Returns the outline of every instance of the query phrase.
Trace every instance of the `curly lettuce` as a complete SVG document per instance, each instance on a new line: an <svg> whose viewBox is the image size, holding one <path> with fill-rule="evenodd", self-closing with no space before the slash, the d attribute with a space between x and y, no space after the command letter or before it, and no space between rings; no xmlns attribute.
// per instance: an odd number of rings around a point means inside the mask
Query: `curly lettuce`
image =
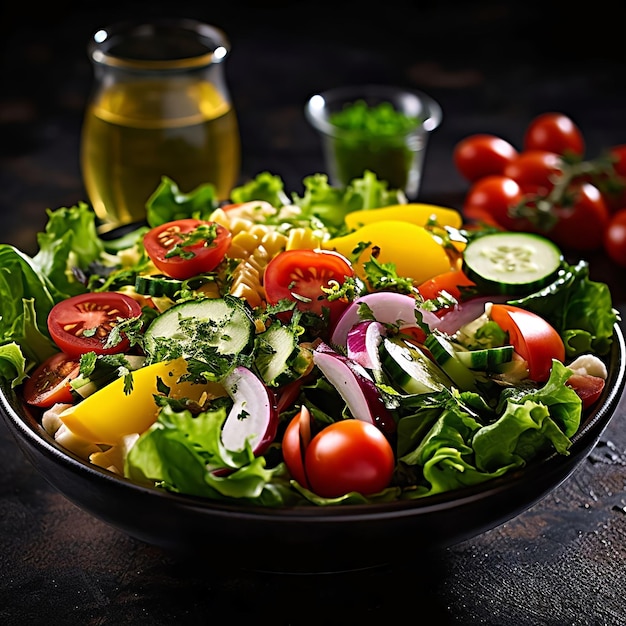
<svg viewBox="0 0 626 626"><path fill-rule="evenodd" d="M481 483L524 466L533 459L552 450L567 456L571 441L570 437L578 430L582 413L582 403L575 391L564 384L572 371L555 360L550 378L543 387L536 389L513 389L503 392L498 407L492 410L474 392L465 392L458 395L444 391L431 397L410 416L402 418L398 426L398 448L403 452L399 459L398 480L416 484L418 488L406 490L405 497L418 498Z"/></svg>
<svg viewBox="0 0 626 626"><path fill-rule="evenodd" d="M221 428L227 416L225 408L205 411L195 416L188 410L177 411L166 404L160 411L157 421L141 436L130 450L125 462L125 475L132 480L144 484L156 484L170 491L215 499L231 499L268 506L277 506L285 503L285 499L289 499L289 485L285 477L285 469L282 464L273 469L267 469L265 457L255 457L249 446L239 451L231 451L225 448L221 440Z"/></svg>

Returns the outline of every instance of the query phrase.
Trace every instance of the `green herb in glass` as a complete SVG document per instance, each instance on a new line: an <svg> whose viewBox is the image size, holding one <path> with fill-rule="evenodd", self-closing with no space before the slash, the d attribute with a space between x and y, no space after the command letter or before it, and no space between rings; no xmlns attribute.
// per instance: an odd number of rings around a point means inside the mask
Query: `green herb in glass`
<svg viewBox="0 0 626 626"><path fill-rule="evenodd" d="M407 144L407 136L420 125L420 119L396 110L390 102L383 102L372 107L363 100L357 100L329 116L329 122L339 130L333 141L338 179L346 183L362 176L367 169L373 171L383 180L387 181L392 188L403 189L407 186L408 179L414 157L414 150Z"/></svg>

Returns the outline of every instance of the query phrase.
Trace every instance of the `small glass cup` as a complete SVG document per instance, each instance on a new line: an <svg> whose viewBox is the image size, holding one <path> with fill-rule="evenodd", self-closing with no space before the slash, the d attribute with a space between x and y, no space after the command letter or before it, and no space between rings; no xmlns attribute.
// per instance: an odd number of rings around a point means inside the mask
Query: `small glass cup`
<svg viewBox="0 0 626 626"><path fill-rule="evenodd" d="M119 225L144 220L146 203L164 177L169 177L184 194L205 183L214 184L218 200L227 199L240 174L240 137L237 119L224 77L223 64L230 51L230 45L224 33L215 27L191 19L170 19L133 23L122 23L98 30L87 46L94 71L94 83L85 114L81 142L81 167L87 193L104 232Z"/></svg>
<svg viewBox="0 0 626 626"><path fill-rule="evenodd" d="M328 172L331 184L346 186L354 179L362 177L366 170L374 171L378 178L388 182L390 188L403 190L409 199L415 199L419 191L428 135L440 125L442 118L441 106L432 98L421 91L381 85L362 85L335 88L312 96L305 105L305 117L320 134ZM409 118L414 118L415 124L399 133L381 133L359 128L345 128L333 123L333 116L356 103L364 103L369 108L391 105L395 111Z"/></svg>

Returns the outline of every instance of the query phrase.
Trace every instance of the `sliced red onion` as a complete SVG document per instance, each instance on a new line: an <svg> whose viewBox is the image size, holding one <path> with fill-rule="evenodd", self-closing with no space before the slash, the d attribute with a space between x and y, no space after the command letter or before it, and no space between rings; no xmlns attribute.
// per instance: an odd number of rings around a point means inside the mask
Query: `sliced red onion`
<svg viewBox="0 0 626 626"><path fill-rule="evenodd" d="M395 431L396 425L393 417L384 404L378 389L366 370L356 362L336 352L326 344L321 343L313 353L313 361L327 379L337 390L347 405L350 412L355 418L372 423L389 435Z"/></svg>
<svg viewBox="0 0 626 626"><path fill-rule="evenodd" d="M247 439L255 455L260 455L267 449L276 436L278 421L278 417L273 394L253 372L243 366L238 366L221 382L233 401L233 405L224 423L222 431L222 442L227 449L234 451L243 450Z"/></svg>
<svg viewBox="0 0 626 626"><path fill-rule="evenodd" d="M358 323L350 329L347 336L346 345L348 358L355 361L363 367L373 372L376 379L376 373L381 371L379 352L379 346L383 338L386 334L386 328L382 323L371 320L368 320Z"/></svg>
<svg viewBox="0 0 626 626"><path fill-rule="evenodd" d="M334 328L331 338L331 344L346 347L347 335L354 325L362 321L358 311L361 304L367 305L371 310L376 321L386 324L393 324L400 323L400 329L416 326L416 312L421 312L423 321L429 325L436 323L438 319L434 313L421 310L415 298L409 295L389 292L374 292L360 297L353 301L345 310Z"/></svg>
<svg viewBox="0 0 626 626"><path fill-rule="evenodd" d="M504 295L486 296L476 297L456 305L448 312L438 317L436 315L434 320L429 322L430 329L437 329L447 334L452 335L463 326L481 316L485 311L486 304L490 302L496 303L501 302L505 302L509 298Z"/></svg>

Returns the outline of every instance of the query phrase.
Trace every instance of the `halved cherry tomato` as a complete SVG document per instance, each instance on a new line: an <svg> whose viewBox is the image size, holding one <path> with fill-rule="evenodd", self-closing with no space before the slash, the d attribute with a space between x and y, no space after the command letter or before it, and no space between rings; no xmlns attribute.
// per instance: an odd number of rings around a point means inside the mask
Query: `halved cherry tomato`
<svg viewBox="0 0 626 626"><path fill-rule="evenodd" d="M600 396L605 386L605 381L603 378L586 374L574 374L567 380L566 385L572 388L582 400L583 409L588 408L596 402Z"/></svg>
<svg viewBox="0 0 626 626"><path fill-rule="evenodd" d="M376 493L389 486L395 467L395 459L393 449L381 430L371 423L356 419L346 419L331 424L319 432L310 442L305 453L305 472L312 491L321 496L329 498L338 497L353 491L367 496Z"/></svg>
<svg viewBox="0 0 626 626"><path fill-rule="evenodd" d="M527 127L523 140L524 150L543 150L563 155L568 154L582 156L585 150L585 142L581 131L571 118L560 112L548 112L539 115L532 120Z"/></svg>
<svg viewBox="0 0 626 626"><path fill-rule="evenodd" d="M141 306L135 299L118 292L96 292L77 295L57 303L50 311L47 322L49 332L56 345L69 356L76 357L91 351L101 354L114 354L128 351L131 342L122 334L118 343L110 346L106 345L112 330L120 321L141 316Z"/></svg>
<svg viewBox="0 0 626 626"><path fill-rule="evenodd" d="M273 306L283 299L294 300L299 310L321 315L326 307L329 311L331 326L350 302L343 298L328 301L326 293L321 289L331 287L333 282L343 284L347 277L354 277L354 271L349 261L341 254L328 250L301 249L284 251L276 255L266 266L263 282L267 300Z"/></svg>
<svg viewBox="0 0 626 626"><path fill-rule="evenodd" d="M184 280L200 274L213 271L223 259L230 244L232 236L228 229L215 222L193 219L189 218L177 220L163 224L152 229L144 236L144 246L149 257L158 269L169 276L180 280Z"/></svg>
<svg viewBox="0 0 626 626"><path fill-rule="evenodd" d="M25 382L23 392L25 402L31 405L47 409L57 403L71 403L73 399L69 382L78 376L80 369L80 359L60 352L51 356L38 366Z"/></svg>
<svg viewBox="0 0 626 626"><path fill-rule="evenodd" d="M291 420L285 431L282 441L282 452L285 463L292 477L301 485L308 489L309 485L304 465L306 449L311 441L311 433L310 412L303 404L300 411Z"/></svg>
<svg viewBox="0 0 626 626"><path fill-rule="evenodd" d="M504 175L514 179L525 194L547 195L553 188L555 182L562 173L562 164L560 156L555 153L542 150L528 150L520 153L508 163L504 170Z"/></svg>
<svg viewBox="0 0 626 626"><path fill-rule="evenodd" d="M453 152L453 159L457 169L468 181L473 182L488 175L503 174L505 166L517 156L517 150L507 141L497 136L489 134L475 134L464 138L457 143Z"/></svg>
<svg viewBox="0 0 626 626"><path fill-rule="evenodd" d="M553 359L563 362L565 357L565 348L561 337L554 327L539 315L516 306L504 304L492 304L490 311L490 317L508 334L510 343L518 354L528 363L529 377L532 381L543 382L549 378Z"/></svg>
<svg viewBox="0 0 626 626"><path fill-rule="evenodd" d="M422 297L426 300L437 298L444 291L459 301L462 297L461 287L469 288L477 286L474 282L468 278L462 270L452 270L438 275L424 282L418 286L418 290Z"/></svg>

